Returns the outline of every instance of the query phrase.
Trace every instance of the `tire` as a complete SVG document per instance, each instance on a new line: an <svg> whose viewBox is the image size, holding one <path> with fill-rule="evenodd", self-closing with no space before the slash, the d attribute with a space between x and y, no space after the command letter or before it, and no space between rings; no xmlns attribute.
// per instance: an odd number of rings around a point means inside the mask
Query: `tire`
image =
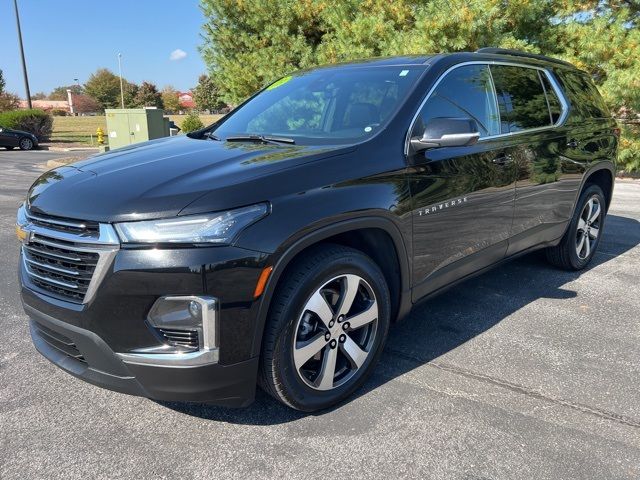
<svg viewBox="0 0 640 480"><path fill-rule="evenodd" d="M378 361L384 347L390 323L390 303L389 292L384 276L378 266L367 256L358 250L337 245L321 245L304 254L291 265L273 297L263 339L259 384L271 396L294 409L309 412L325 409L342 401L362 385Z"/></svg>
<svg viewBox="0 0 640 480"><path fill-rule="evenodd" d="M606 202L603 192L600 187L594 184L588 184L580 195L573 217L565 234L558 245L546 249L547 258L550 263L565 270L577 271L585 268L594 256L602 236L605 223L606 211Z"/></svg>
<svg viewBox="0 0 640 480"><path fill-rule="evenodd" d="M19 148L22 150L32 150L34 147L34 141L27 137L22 137L19 141Z"/></svg>

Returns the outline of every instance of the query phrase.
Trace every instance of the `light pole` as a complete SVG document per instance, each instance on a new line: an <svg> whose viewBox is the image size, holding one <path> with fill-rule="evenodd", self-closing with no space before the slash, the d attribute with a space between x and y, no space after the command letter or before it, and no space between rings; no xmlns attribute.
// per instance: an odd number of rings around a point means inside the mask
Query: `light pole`
<svg viewBox="0 0 640 480"><path fill-rule="evenodd" d="M121 60L122 54L118 52L118 65L120 81L121 99L121 108L123 109L125 108L124 103L124 97L123 82L121 64Z"/></svg>
<svg viewBox="0 0 640 480"><path fill-rule="evenodd" d="M19 43L22 65L26 96L27 105L30 110L32 107L32 103L31 99L27 72L25 59L22 38L21 29L17 4L17 0L14 0L14 6L16 21Z"/></svg>

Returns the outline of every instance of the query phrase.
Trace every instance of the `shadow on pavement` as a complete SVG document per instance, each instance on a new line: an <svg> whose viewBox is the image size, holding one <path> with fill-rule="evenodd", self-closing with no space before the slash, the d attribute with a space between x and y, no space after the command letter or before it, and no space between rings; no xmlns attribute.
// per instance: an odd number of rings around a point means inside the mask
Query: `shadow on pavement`
<svg viewBox="0 0 640 480"><path fill-rule="evenodd" d="M579 277L583 273L611 260L640 244L640 221L633 219L609 214L606 221L605 233L600 243L598 252L587 269L582 272L569 272L556 269L546 263L543 252L536 252L505 264L491 271L462 283L434 298L415 307L412 313L400 323L392 327L381 362L393 362L392 374L379 375L375 373L346 403L421 365L429 362L454 349L486 331L519 309L540 298L567 299L577 297L577 292L562 287ZM245 409L231 409L200 404L165 402L160 403L173 410L205 419L243 424L263 425L284 423L311 415L321 415L326 412L310 414L295 411L282 405L258 389L255 403ZM399 362L392 361L393 355L410 361Z"/></svg>

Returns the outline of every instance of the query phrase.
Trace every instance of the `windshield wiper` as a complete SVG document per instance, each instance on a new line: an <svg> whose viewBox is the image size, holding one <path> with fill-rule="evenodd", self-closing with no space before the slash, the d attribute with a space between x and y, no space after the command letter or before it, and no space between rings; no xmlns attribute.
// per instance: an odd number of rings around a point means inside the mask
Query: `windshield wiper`
<svg viewBox="0 0 640 480"><path fill-rule="evenodd" d="M203 134L203 137L207 138L211 140L217 141L221 141L221 139L212 132L211 133L210 131Z"/></svg>
<svg viewBox="0 0 640 480"><path fill-rule="evenodd" d="M278 143L295 144L295 140L290 138L282 137L259 135L236 135L232 136L228 136L225 140L231 142L240 142L247 141L251 142L270 143Z"/></svg>

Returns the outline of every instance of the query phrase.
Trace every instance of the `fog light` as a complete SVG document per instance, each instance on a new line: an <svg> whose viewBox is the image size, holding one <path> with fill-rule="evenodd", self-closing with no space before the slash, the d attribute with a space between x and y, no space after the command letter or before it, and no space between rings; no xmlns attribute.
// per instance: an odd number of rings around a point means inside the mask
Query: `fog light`
<svg viewBox="0 0 640 480"><path fill-rule="evenodd" d="M195 319L199 319L201 315L201 307L199 303L193 300L189 302L189 312L191 316Z"/></svg>
<svg viewBox="0 0 640 480"><path fill-rule="evenodd" d="M185 347L193 349L195 347L180 339L193 339L196 331L198 339L198 350L211 350L217 347L218 329L217 311L218 303L215 298L206 296L165 296L158 299L151 308L148 315L148 322L162 334L168 342L178 348Z"/></svg>

